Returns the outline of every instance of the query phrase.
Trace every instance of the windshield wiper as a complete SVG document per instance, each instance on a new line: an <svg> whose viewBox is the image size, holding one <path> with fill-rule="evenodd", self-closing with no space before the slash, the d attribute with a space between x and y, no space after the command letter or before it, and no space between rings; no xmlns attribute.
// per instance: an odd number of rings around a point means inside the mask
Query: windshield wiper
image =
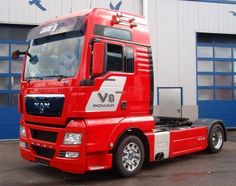
<svg viewBox="0 0 236 186"><path fill-rule="evenodd" d="M68 78L70 76L62 75L47 75L49 76L44 76L41 78L57 78L58 81L60 81L64 78Z"/></svg>
<svg viewBox="0 0 236 186"><path fill-rule="evenodd" d="M30 77L24 78L28 81L26 82L29 82L33 79L39 80L37 79L42 80L43 80L43 78L39 76L34 76L36 77Z"/></svg>

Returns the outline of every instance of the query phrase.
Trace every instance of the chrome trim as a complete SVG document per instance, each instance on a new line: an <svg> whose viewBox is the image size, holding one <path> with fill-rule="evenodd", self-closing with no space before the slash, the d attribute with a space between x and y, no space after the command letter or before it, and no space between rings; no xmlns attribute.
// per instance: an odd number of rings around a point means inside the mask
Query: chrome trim
<svg viewBox="0 0 236 186"><path fill-rule="evenodd" d="M24 96L27 97L54 97L52 98L57 97L65 97L65 95L63 94L28 94Z"/></svg>

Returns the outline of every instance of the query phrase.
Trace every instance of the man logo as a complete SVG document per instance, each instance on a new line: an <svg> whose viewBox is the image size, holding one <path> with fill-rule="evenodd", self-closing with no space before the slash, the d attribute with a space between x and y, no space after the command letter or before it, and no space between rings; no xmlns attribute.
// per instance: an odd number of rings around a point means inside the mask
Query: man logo
<svg viewBox="0 0 236 186"><path fill-rule="evenodd" d="M115 96L112 94L110 94L106 93L102 95L103 94L99 93L97 95L100 101L103 103L108 99L108 102L113 103L115 100Z"/></svg>
<svg viewBox="0 0 236 186"><path fill-rule="evenodd" d="M50 103L34 103L35 108L38 108L40 113L42 113L40 114L44 113L45 108L46 109L49 109L50 107Z"/></svg>

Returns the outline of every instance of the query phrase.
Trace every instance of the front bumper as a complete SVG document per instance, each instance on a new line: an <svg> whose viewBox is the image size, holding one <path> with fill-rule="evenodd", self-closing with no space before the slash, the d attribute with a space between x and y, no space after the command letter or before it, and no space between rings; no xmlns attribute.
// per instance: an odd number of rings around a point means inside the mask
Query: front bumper
<svg viewBox="0 0 236 186"><path fill-rule="evenodd" d="M45 126L26 123L23 119L20 124L25 127L26 131L27 137L20 137L20 143L24 142L27 146L20 146L20 152L22 157L27 160L47 165L51 167L57 168L61 170L66 172L77 173L83 173L87 171L86 152L86 138L85 134L86 126L82 120L78 121L71 121L65 128L57 127L51 127ZM65 133L82 133L82 144L78 145L64 145L63 142ZM65 152L79 152L79 156L76 158L65 158ZM56 138L54 142L51 138L42 137L42 133L44 136L44 131L46 135L56 134ZM40 131L40 134L36 135L32 135L32 131Z"/></svg>

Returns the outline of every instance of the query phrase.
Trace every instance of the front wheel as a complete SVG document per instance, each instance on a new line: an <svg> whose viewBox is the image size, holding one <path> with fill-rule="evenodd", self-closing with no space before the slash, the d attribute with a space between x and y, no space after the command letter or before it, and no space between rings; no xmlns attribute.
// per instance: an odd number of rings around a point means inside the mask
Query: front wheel
<svg viewBox="0 0 236 186"><path fill-rule="evenodd" d="M123 177L128 177L136 175L141 169L143 164L144 160L145 153L143 144L141 140L138 137L134 136L128 136L122 140L119 145L116 152L115 153L114 161L115 167L119 174Z"/></svg>
<svg viewBox="0 0 236 186"><path fill-rule="evenodd" d="M216 153L220 151L222 149L224 141L224 132L222 126L218 124L217 124L213 126L210 130L208 142L208 149L210 153Z"/></svg>

